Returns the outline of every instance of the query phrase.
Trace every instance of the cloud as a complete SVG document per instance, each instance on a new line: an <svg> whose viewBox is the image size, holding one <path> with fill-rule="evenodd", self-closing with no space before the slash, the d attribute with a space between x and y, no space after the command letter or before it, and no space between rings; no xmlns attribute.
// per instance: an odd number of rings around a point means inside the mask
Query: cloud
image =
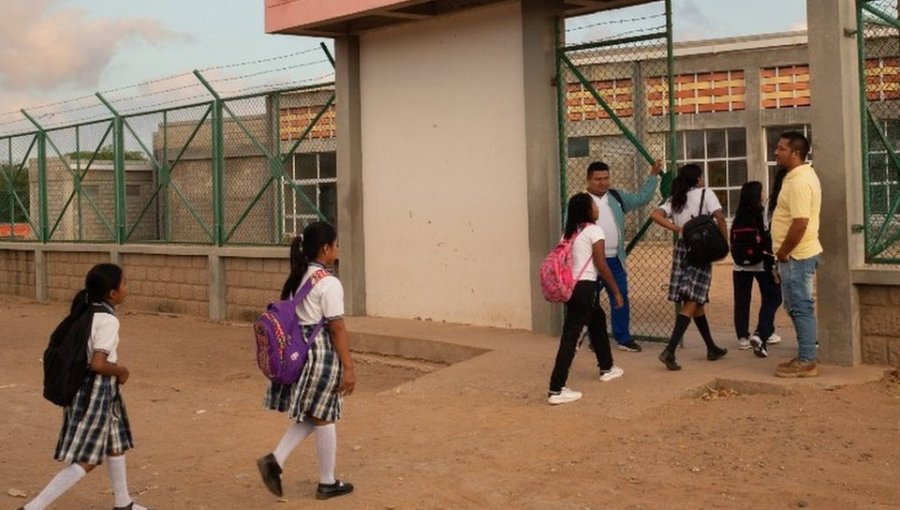
<svg viewBox="0 0 900 510"><path fill-rule="evenodd" d="M157 45L172 41L185 41L188 36L170 31L156 20L145 18L130 18L108 19L90 18L83 9L63 7L62 0L31 0L27 2L5 2L3 15L0 19L0 82L8 89L26 89L48 91L70 88L96 88L102 71L108 66L118 48L127 42L141 40Z"/></svg>

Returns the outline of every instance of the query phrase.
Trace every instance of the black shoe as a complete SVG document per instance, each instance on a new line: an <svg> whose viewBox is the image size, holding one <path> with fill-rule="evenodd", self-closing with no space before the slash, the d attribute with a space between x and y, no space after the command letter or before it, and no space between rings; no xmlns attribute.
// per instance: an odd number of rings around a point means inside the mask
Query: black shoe
<svg viewBox="0 0 900 510"><path fill-rule="evenodd" d="M707 360L711 361L715 361L725 356L728 352L727 348L714 347L713 349L707 351Z"/></svg>
<svg viewBox="0 0 900 510"><path fill-rule="evenodd" d="M113 510L133 510L134 506L134 502L132 500L132 502L127 505L128 506L120 507L113 507ZM153 510L155 509L149 508L146 510ZM24 510L24 508L23 507L18 510Z"/></svg>
<svg viewBox="0 0 900 510"><path fill-rule="evenodd" d="M681 370L681 366L677 362L674 354L666 349L659 355L658 359L665 365L668 370L675 371Z"/></svg>
<svg viewBox="0 0 900 510"><path fill-rule="evenodd" d="M754 336L750 338L750 343L754 353L757 357L764 358L768 357L767 350L767 341L761 340L758 336Z"/></svg>
<svg viewBox="0 0 900 510"><path fill-rule="evenodd" d="M618 345L618 349L622 351L631 352L642 352L642 347L633 340L626 343Z"/></svg>
<svg viewBox="0 0 900 510"><path fill-rule="evenodd" d="M325 484L319 483L316 493L316 499L322 500L344 495L353 492L354 488L352 484L338 480L332 484Z"/></svg>
<svg viewBox="0 0 900 510"><path fill-rule="evenodd" d="M261 474L264 483L268 490L278 497L282 497L283 495L281 480L282 469L278 464L273 454L269 454L257 460L257 465Z"/></svg>

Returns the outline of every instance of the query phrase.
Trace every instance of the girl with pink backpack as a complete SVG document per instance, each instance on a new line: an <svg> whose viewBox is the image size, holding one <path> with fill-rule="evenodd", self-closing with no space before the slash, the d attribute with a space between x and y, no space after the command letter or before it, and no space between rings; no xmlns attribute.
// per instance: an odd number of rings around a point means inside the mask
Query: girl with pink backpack
<svg viewBox="0 0 900 510"><path fill-rule="evenodd" d="M565 302L565 316L562 334L549 386L548 403L554 405L572 402L582 398L582 393L565 387L576 350L577 340L583 328L587 326L600 369L600 380L606 382L621 376L625 371L614 365L610 347L605 314L599 303L595 288L598 275L613 293L616 309L623 305L623 297L606 262L603 230L595 224L598 217L598 209L592 198L586 192L572 196L568 203L563 241L571 241L571 269L573 278L577 280L569 300Z"/></svg>

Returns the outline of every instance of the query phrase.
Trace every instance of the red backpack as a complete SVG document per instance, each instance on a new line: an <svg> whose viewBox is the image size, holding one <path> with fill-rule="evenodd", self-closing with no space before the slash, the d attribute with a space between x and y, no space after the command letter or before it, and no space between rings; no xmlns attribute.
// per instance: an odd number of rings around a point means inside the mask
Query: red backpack
<svg viewBox="0 0 900 510"><path fill-rule="evenodd" d="M577 277L573 277L572 273L573 263L572 244L584 228L585 224L568 239L563 238L551 251L541 264L539 274L542 293L548 302L564 303L570 300L576 283L592 261L592 256L588 259L578 273Z"/></svg>

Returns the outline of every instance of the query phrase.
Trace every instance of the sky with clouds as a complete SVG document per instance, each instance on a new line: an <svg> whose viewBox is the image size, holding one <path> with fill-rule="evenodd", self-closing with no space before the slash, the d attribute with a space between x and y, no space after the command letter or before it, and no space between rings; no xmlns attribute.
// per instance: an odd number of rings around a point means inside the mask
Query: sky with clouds
<svg viewBox="0 0 900 510"><path fill-rule="evenodd" d="M27 109L62 101L62 105L38 108L38 113L57 109L82 110L94 106L93 92L107 91L120 98L171 93L203 95L190 70L201 68L217 87L248 91L248 85L296 82L326 78L331 69L319 47L319 39L264 34L264 0L0 0L0 132L8 132L19 108ZM675 40L690 40L805 29L805 0L673 0ZM582 42L614 36L616 29L626 29L631 25L599 22L620 19L647 18L633 26L660 24L660 3L569 21L569 42ZM231 64L262 60L258 63L236 66Z"/></svg>

